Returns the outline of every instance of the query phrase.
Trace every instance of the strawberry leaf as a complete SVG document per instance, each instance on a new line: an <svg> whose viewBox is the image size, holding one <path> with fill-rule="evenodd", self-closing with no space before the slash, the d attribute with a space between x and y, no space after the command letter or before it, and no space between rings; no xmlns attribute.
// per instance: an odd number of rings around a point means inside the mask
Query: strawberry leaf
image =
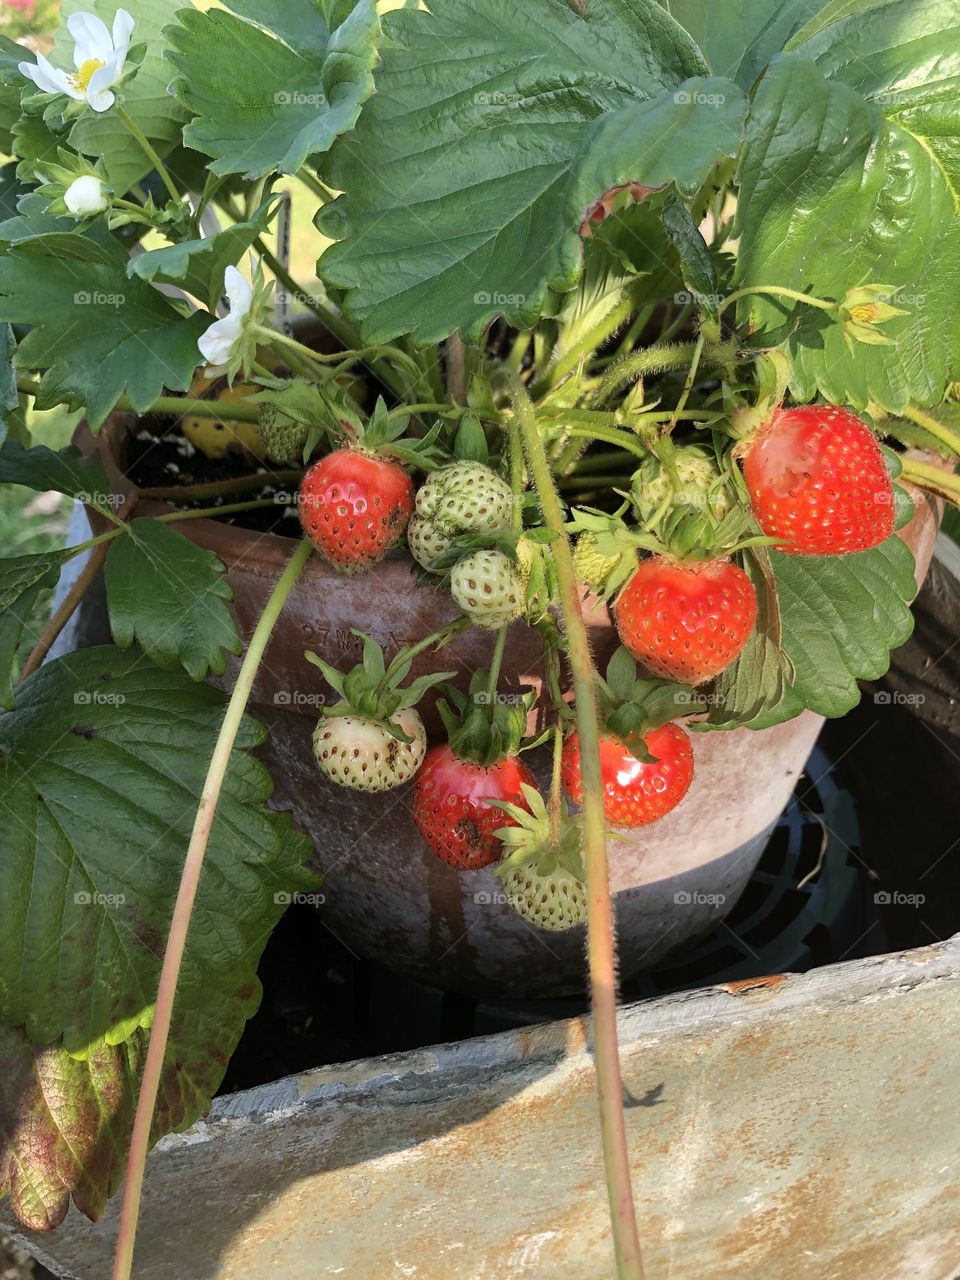
<svg viewBox="0 0 960 1280"><path fill-rule="evenodd" d="M182 666L193 680L202 680L210 673L222 675L226 668L226 653L239 654L243 644L227 602L233 598L232 588L225 579L223 564L214 554L163 523L149 518L137 518L128 524L126 533L110 545L105 567L105 580L112 635L118 645L125 648L136 640L150 659L167 670Z"/></svg>
<svg viewBox="0 0 960 1280"><path fill-rule="evenodd" d="M706 67L689 38L654 0L613 0L579 7L566 0L532 0L521 7L507 0L448 0L433 13L412 9L390 13L376 93L365 108L356 129L333 148L324 176L346 195L321 210L317 224L339 242L326 251L319 266L324 279L349 291L346 306L374 342L412 331L422 344L458 331L473 341L498 314L519 327L532 326L548 304L550 290L567 292L582 272L581 230L592 231L597 204L625 187L636 200L671 183L689 195L718 159L736 152L745 102L731 81L699 79Z"/></svg>
<svg viewBox="0 0 960 1280"><path fill-rule="evenodd" d="M13 683L14 665L27 623L40 597L56 584L62 565L70 556L70 550L60 550L34 555L0 559L0 707L10 709L14 702Z"/></svg>
<svg viewBox="0 0 960 1280"><path fill-rule="evenodd" d="M4 855L0 863L0 894L6 911L0 940L0 1023L22 1028L37 1045L57 1044L74 1056L87 1057L103 1039L118 1045L151 1023L163 948L195 814L225 703L222 692L155 667L142 656L107 647L85 650L46 664L19 689L17 710L0 718L0 804L4 813ZM245 719L230 764L206 856L178 996L178 1007L191 1014L189 1034L203 1034L206 1053L222 1052L206 1024L220 1007L241 999L246 1016L256 1004L256 960L306 856L307 841L291 835L287 818L265 807L273 786L265 768L248 753L264 739L262 728Z"/></svg>
<svg viewBox="0 0 960 1280"><path fill-rule="evenodd" d="M205 13L183 8L167 34L172 47L167 57L179 73L170 90L195 117L183 131L186 144L214 158L210 168L216 174L239 173L255 179L272 171L295 172L309 157L328 150L338 135L353 127L364 101L372 94L379 28L375 0L360 0L352 6L340 5L331 30L313 4L300 0L282 10L275 0L233 0L234 13L215 10ZM278 39L270 33L279 17Z"/></svg>
<svg viewBox="0 0 960 1280"><path fill-rule="evenodd" d="M68 1054L61 1045L35 1045L20 1028L0 1025L0 1194L8 1193L20 1222L35 1230L50 1230L61 1223L72 1199L80 1211L96 1222L122 1179L148 1039L147 1031L139 1029L119 1045L103 1036L80 1057ZM150 1140L187 1128L208 1109L245 1025L259 1003L260 988L254 972L265 937L254 940L253 948L219 996L211 998L199 981L179 988ZM305 843L289 828L280 831L281 863L292 876L298 876ZM199 941L192 931L186 947L189 962L195 964ZM278 918L290 894L276 893L272 914Z"/></svg>
<svg viewBox="0 0 960 1280"><path fill-rule="evenodd" d="M952 0L888 1L882 4L844 3L843 11L856 11L847 22L833 22L795 45L799 54L777 57L760 85L749 117L740 169L738 285L745 287L777 284L839 302L851 288L867 283L889 283L898 289L890 301L907 313L884 323L882 333L896 345L872 346L851 342L832 317L805 306L753 295L740 303L740 318L753 330L775 332L792 311L800 321L787 342L793 365L792 390L798 399L809 400L819 392L830 401L864 408L870 400L895 413L910 400L935 404L956 372L960 335L960 235L958 163L960 136L960 17Z"/></svg>
<svg viewBox="0 0 960 1280"><path fill-rule="evenodd" d="M805 18L824 4L826 0L813 0L801 6L786 4L781 0L724 0L724 4L706 3L702 0L660 0L664 7L685 29L697 43L713 74L729 77L748 92L771 58L782 49L787 41L801 26Z"/></svg>
<svg viewBox="0 0 960 1280"><path fill-rule="evenodd" d="M0 449L0 484L12 484L24 486L41 493L53 490L101 509L109 509L110 487L101 459L97 453L86 457L76 446L68 446L56 452L42 445L27 448L17 441L7 440Z"/></svg>
<svg viewBox="0 0 960 1280"><path fill-rule="evenodd" d="M139 279L126 278L126 256L119 244L109 250L86 237L38 235L10 249L3 258L0 274L0 320L32 326L15 353L16 367L44 370L36 406L47 409L63 402L74 409L86 406L90 427L97 429L125 391L137 411L144 414L164 390L187 391L200 358L196 342L212 319L204 310L185 316L160 292ZM75 260L81 244L86 261Z"/></svg>

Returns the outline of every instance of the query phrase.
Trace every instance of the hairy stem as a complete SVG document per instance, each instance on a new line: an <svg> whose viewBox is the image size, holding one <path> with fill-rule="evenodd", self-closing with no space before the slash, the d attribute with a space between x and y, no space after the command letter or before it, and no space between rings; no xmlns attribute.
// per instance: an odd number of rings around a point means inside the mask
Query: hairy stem
<svg viewBox="0 0 960 1280"><path fill-rule="evenodd" d="M115 407L118 411L133 412L141 416L151 413L166 414L177 417L188 416L256 423L260 420L258 407L233 403L225 405L213 400L171 396L160 396L148 409L141 411L132 404L127 396L123 395L118 400ZM40 392L39 380L28 375L17 375L18 391L36 398Z"/></svg>
<svg viewBox="0 0 960 1280"><path fill-rule="evenodd" d="M688 368L695 352L695 343L680 343L672 345L649 347L640 352L626 355L612 365L601 381L600 386L594 397L594 404L598 406L606 402L626 385L648 376L670 370Z"/></svg>
<svg viewBox="0 0 960 1280"><path fill-rule="evenodd" d="M903 416L932 435L951 450L955 454L960 455L960 434L959 434L924 411L913 405L908 405L903 412Z"/></svg>
<svg viewBox="0 0 960 1280"><path fill-rule="evenodd" d="M902 477L922 488L945 498L955 505L960 506L960 477L942 469L907 457L902 459Z"/></svg>
<svg viewBox="0 0 960 1280"><path fill-rule="evenodd" d="M499 628L489 670L487 684L487 705L494 705L497 688L507 636L508 627L504 625Z"/></svg>
<svg viewBox="0 0 960 1280"><path fill-rule="evenodd" d="M153 1118L166 1053L177 986L200 875L226 772L262 657L285 602L313 549L306 539L298 547L270 595L244 657L209 766L183 870L164 955L153 1022L130 1142L112 1280L130 1280L145 1166Z"/></svg>
<svg viewBox="0 0 960 1280"><path fill-rule="evenodd" d="M561 791L563 735L562 729L559 722L554 725L550 801L549 812L550 816L551 838L554 845L559 845L561 826L562 804Z"/></svg>
<svg viewBox="0 0 960 1280"><path fill-rule="evenodd" d="M783 298L807 305L828 312L836 311L836 303L825 300L788 288L776 286L754 286L739 290L728 296L722 303L720 307L721 314L738 301L746 297L756 295L766 295Z"/></svg>
<svg viewBox="0 0 960 1280"><path fill-rule="evenodd" d="M116 116L127 129L150 160L172 200L177 203L181 202L182 198L162 160L146 136L122 106L117 105L115 111Z"/></svg>
<svg viewBox="0 0 960 1280"><path fill-rule="evenodd" d="M447 340L445 349L446 369L446 385L448 398L456 404L464 404L466 400L466 353L463 341L459 334L454 333Z"/></svg>
<svg viewBox="0 0 960 1280"><path fill-rule="evenodd" d="M563 514L533 409L523 384L514 378L512 392L530 468L547 526L558 535L551 545L555 559L575 693L583 785L583 839L588 897L588 950L596 1068L599 1098L603 1152L619 1280L642 1280L643 1272L635 1214L623 1106L623 1093L617 1038L617 1008L613 913L609 884L599 744L598 714L593 667L569 541L564 526Z"/></svg>
<svg viewBox="0 0 960 1280"><path fill-rule="evenodd" d="M635 303L628 297L617 304L612 311L575 343L532 388L531 394L535 400L540 398L576 369L578 365L611 338L633 314Z"/></svg>
<svg viewBox="0 0 960 1280"><path fill-rule="evenodd" d="M227 480L189 486L157 486L141 489L139 493L142 499L190 501L194 499L211 498L260 488L266 485L299 485L303 475L303 469L284 469L279 471L259 472Z"/></svg>

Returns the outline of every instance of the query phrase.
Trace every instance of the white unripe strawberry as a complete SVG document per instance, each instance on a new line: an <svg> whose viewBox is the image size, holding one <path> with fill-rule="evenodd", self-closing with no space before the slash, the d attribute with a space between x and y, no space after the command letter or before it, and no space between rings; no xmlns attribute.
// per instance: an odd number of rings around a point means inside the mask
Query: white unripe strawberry
<svg viewBox="0 0 960 1280"><path fill-rule="evenodd" d="M451 571L450 587L454 599L463 611L479 626L491 629L498 628L520 617L524 610L525 586L520 570L504 553L491 549L476 551L458 561Z"/></svg>
<svg viewBox="0 0 960 1280"><path fill-rule="evenodd" d="M420 715L412 708L402 708L391 719L412 741L402 742L374 719L351 715L322 717L315 731L313 741L315 754L321 769L331 781L358 791L378 792L395 788L410 780L420 768L426 752L426 735Z"/></svg>
<svg viewBox="0 0 960 1280"><path fill-rule="evenodd" d="M470 533L489 534L507 530L511 526L513 503L511 487L489 467L474 461L462 461L434 471L417 493L415 512L408 528L408 541L412 555L422 567L429 569L431 562L448 549L457 536Z"/></svg>

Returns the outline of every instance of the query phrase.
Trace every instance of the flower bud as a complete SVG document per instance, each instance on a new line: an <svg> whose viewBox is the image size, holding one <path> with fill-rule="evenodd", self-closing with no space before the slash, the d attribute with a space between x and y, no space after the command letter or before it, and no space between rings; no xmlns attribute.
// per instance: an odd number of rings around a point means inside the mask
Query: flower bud
<svg viewBox="0 0 960 1280"><path fill-rule="evenodd" d="M99 178L91 175L84 175L74 180L66 190L63 199L68 210L76 216L81 217L101 212L109 207L110 201L103 183Z"/></svg>

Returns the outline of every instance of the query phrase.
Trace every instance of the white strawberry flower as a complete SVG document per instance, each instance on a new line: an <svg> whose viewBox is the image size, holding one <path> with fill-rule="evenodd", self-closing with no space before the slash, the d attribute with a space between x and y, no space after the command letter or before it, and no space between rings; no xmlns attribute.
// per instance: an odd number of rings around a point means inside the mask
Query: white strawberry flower
<svg viewBox="0 0 960 1280"><path fill-rule="evenodd" d="M98 177L91 175L82 175L74 180L65 190L63 200L69 212L79 217L96 214L106 209L111 203L104 184Z"/></svg>
<svg viewBox="0 0 960 1280"><path fill-rule="evenodd" d="M254 287L235 266L228 266L225 271L224 286L230 305L229 314L210 325L197 342L201 354L210 366L219 368L228 365L235 345L242 334L245 321L254 299Z"/></svg>
<svg viewBox="0 0 960 1280"><path fill-rule="evenodd" d="M36 63L22 62L18 65L20 72L44 92L65 95L77 102L85 102L96 112L104 112L114 105L115 96L111 89L122 77L134 27L134 19L125 9L118 9L114 18L112 34L99 17L88 13L76 13L67 20L67 27L74 40L74 73L53 66L41 53L36 53Z"/></svg>

